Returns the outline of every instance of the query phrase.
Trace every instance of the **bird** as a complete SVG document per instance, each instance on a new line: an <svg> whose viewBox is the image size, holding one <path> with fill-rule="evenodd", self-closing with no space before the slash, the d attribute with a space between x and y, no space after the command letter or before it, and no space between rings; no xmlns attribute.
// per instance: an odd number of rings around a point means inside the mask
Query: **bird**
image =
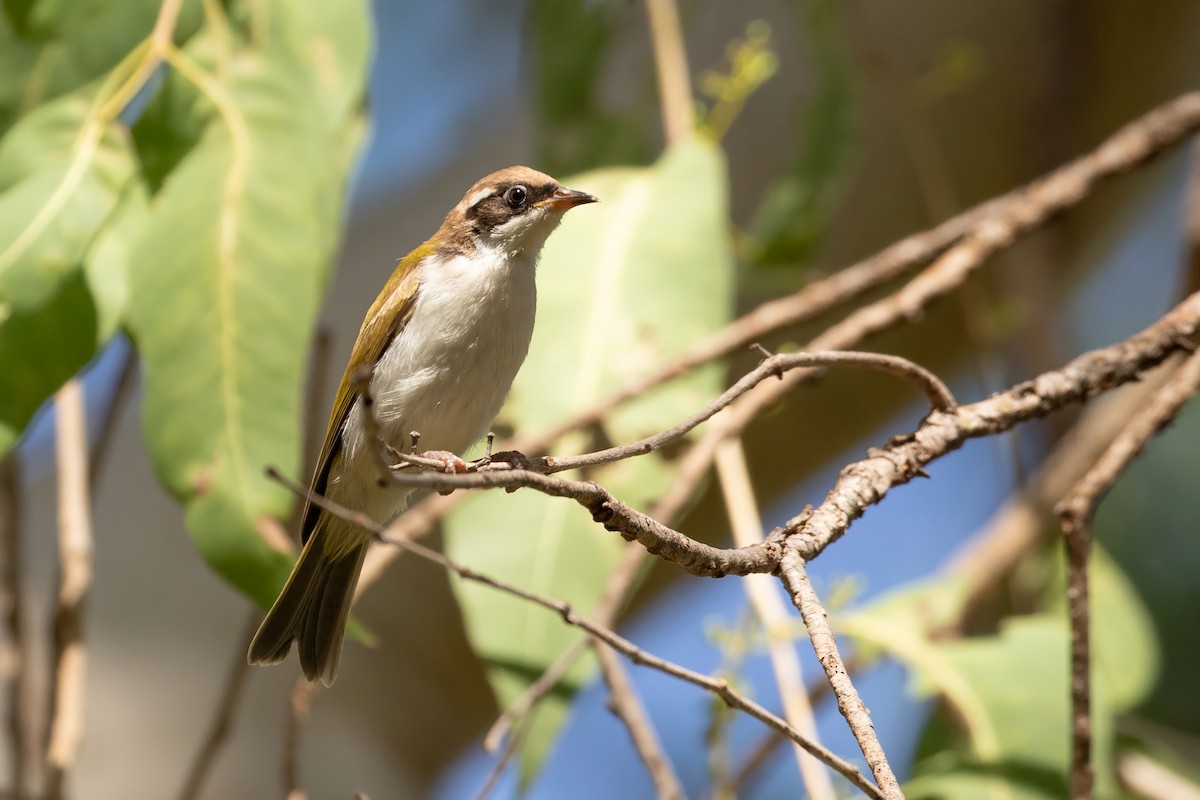
<svg viewBox="0 0 1200 800"><path fill-rule="evenodd" d="M568 209L598 201L592 194L563 187L551 176L525 166L513 166L491 173L473 185L430 238L402 259L366 314L339 385L301 519L302 550L288 578L250 644L246 659L251 665L283 662L295 641L304 677L331 687L338 674L346 625L355 590L372 534L319 508L310 498L318 494L386 525L406 508L412 489L380 482L380 442L370 440L368 413L373 414L379 436L386 444L403 449L414 432L450 472L465 467L459 456L483 437L496 417L528 352L534 326L536 303L535 272L541 249Z"/></svg>

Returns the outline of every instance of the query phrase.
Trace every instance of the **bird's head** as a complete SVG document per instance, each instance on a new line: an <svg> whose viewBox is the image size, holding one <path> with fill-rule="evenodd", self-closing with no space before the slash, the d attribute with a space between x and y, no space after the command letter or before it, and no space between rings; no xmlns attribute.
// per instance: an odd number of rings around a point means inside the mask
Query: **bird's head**
<svg viewBox="0 0 1200 800"><path fill-rule="evenodd" d="M468 253L480 247L492 248L510 253L539 250L567 210L579 205L597 202L597 198L587 193L563 187L551 176L524 166L514 166L497 171L478 181L447 216L435 239L439 246Z"/></svg>

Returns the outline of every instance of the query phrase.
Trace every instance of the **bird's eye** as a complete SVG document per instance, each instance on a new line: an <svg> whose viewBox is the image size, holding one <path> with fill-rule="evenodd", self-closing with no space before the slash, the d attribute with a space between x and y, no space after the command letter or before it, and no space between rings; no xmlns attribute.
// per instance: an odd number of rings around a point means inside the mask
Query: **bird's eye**
<svg viewBox="0 0 1200 800"><path fill-rule="evenodd" d="M509 188L504 194L504 200L511 208L516 209L521 207L526 203L528 196L528 192L525 186L520 185L516 185Z"/></svg>

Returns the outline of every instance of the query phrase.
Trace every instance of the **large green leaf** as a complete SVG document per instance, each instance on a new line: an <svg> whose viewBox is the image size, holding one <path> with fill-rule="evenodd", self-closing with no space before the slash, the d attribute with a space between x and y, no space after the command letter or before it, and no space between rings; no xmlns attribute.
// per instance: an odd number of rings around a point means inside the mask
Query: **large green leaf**
<svg viewBox="0 0 1200 800"><path fill-rule="evenodd" d="M94 91L87 88L61 98L24 117L0 143L0 387L0 455L12 445L41 403L90 358L96 347L113 333L120 313L118 238L115 225L130 197L140 191L127 131L117 123L101 127L92 114ZM88 290L92 276L105 292L101 322ZM96 242L110 243L98 258ZM89 279L85 283L79 269L87 263Z"/></svg>
<svg viewBox="0 0 1200 800"><path fill-rule="evenodd" d="M130 322L145 368L144 421L148 442L160 479L185 502L188 526L201 553L219 573L263 605L271 602L290 565L290 556L273 549L259 532L270 519L284 519L293 501L288 493L264 479L263 468L271 463L294 475L299 468L299 399L307 346L337 238L347 172L361 122L359 115L368 48L365 10L361 3L338 5L339 15L318 16L302 1L275 4L266 19L271 28L244 42L212 73L197 65L181 77L197 82L217 113L193 115L208 122L197 141L168 173L150 211L145 233L135 249L129 276ZM206 58L213 52L202 39L194 45ZM342 71L331 78L331 63Z"/></svg>
<svg viewBox="0 0 1200 800"><path fill-rule="evenodd" d="M96 313L81 272L77 271L59 285L53 297L34 312L15 311L0 323L0 454L7 452L15 443L23 430L45 399L89 361L95 351Z"/></svg>
<svg viewBox="0 0 1200 800"><path fill-rule="evenodd" d="M118 124L101 126L91 113L93 92L78 92L56 101L27 116L0 142L0 240L0 319L13 311L30 312L46 302L72 271L78 268L100 230L119 203L122 194L136 173L127 131Z"/></svg>
<svg viewBox="0 0 1200 800"><path fill-rule="evenodd" d="M1061 602L1062 577L1049 581L1050 611L1006 621L998 635L949 641L932 638L930 634L958 615L965 595L955 576L942 577L889 595L862 608L834 616L835 627L869 652L882 652L904 663L911 671L918 694L943 698L954 715L938 714L930 721L906 796L916 798L969 797L1028 800L1064 796L1069 759L1068 630ZM1101 796L1110 796L1115 786L1111 769L1115 714L1129 709L1148 693L1157 671L1157 645L1143 605L1112 561L1097 549L1092 565L1093 707L1097 785Z"/></svg>
<svg viewBox="0 0 1200 800"><path fill-rule="evenodd" d="M603 170L566 179L565 184L595 193L603 202L570 213L548 243L539 272L539 317L530 353L503 415L520 431L532 431L565 418L631 377L647 371L728 319L732 304L732 269L728 231L725 166L718 148L706 142L688 141L673 148L652 168ZM527 490L511 495L487 494L473 498L448 520L447 548L456 559L531 590L567 600L585 613L594 606L623 542L591 522L583 508ZM485 662L500 704L507 704L575 639L578 633L544 610L467 582L456 585L472 643ZM697 373L623 410L606 424L608 439L623 442L665 427L699 407L721 389L719 369ZM643 505L665 487L671 471L668 462L656 454L597 470L593 476L635 507ZM543 755L564 714L561 696L542 709L526 741L527 768ZM583 447L578 439L566 447Z"/></svg>
<svg viewBox="0 0 1200 800"><path fill-rule="evenodd" d="M17 0L12 6L26 6L22 13L9 15L0 20L0 99L0 125L34 109L46 102L86 84L113 68L150 34L162 5L161 0L39 0L30 4ZM195 0L184 0L175 28L175 40L182 43L198 29L203 15L201 4ZM20 23L15 29L12 23L14 17Z"/></svg>

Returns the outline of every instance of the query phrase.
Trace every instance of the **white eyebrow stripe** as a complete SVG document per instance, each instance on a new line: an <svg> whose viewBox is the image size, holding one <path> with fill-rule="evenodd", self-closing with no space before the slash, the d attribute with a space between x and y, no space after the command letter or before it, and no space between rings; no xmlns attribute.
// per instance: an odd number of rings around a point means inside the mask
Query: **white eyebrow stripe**
<svg viewBox="0 0 1200 800"><path fill-rule="evenodd" d="M483 200L490 196L495 192L490 188L486 188L478 191L471 195L468 201L468 208L473 207Z"/></svg>

